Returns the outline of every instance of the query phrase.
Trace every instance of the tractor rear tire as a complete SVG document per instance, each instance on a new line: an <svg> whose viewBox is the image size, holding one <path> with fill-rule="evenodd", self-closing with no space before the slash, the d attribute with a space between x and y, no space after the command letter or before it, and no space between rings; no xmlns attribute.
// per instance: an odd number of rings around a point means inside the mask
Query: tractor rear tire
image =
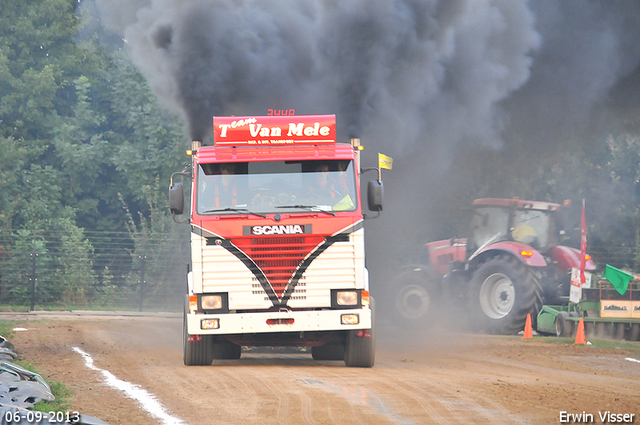
<svg viewBox="0 0 640 425"><path fill-rule="evenodd" d="M474 312L476 322L488 333L507 335L515 334L523 330L528 313L535 319L542 306L541 288L537 277L533 271L523 262L511 255L498 255L488 259L477 268L473 274L470 283L470 311Z"/></svg>
<svg viewBox="0 0 640 425"><path fill-rule="evenodd" d="M347 367L373 367L375 362L375 317L374 302L372 298L370 307L372 312L372 328L366 332L368 336L357 336L358 331L348 331L346 341L344 352L344 362Z"/></svg>
<svg viewBox="0 0 640 425"><path fill-rule="evenodd" d="M437 317L437 307L440 302L440 289L437 284L440 279L435 272L429 269L424 269L420 271L406 271L400 274L394 281L392 286L395 290L393 321L399 328L419 330L429 327L433 319Z"/></svg>
<svg viewBox="0 0 640 425"><path fill-rule="evenodd" d="M572 322L566 319L569 317L569 312L561 311L556 317L555 325L556 335L558 337L570 337L572 333Z"/></svg>

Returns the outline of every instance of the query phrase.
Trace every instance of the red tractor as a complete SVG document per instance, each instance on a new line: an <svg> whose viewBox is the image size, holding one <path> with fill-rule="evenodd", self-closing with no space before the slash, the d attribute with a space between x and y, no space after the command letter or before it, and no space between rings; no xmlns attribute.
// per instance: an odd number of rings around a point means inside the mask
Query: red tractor
<svg viewBox="0 0 640 425"><path fill-rule="evenodd" d="M580 251L559 244L565 233L561 226L561 208L560 204L512 199L485 198L474 200L469 238L430 242L425 245L427 258L420 264L406 266L396 281L395 309L394 316L398 325L405 327L425 327L440 314L443 306L448 306L447 310L461 308L470 316L469 321L488 332L499 334L513 334L523 330L528 313L534 320L543 303L554 302L569 294L571 268L580 266ZM593 261L587 255L586 270L596 270Z"/></svg>

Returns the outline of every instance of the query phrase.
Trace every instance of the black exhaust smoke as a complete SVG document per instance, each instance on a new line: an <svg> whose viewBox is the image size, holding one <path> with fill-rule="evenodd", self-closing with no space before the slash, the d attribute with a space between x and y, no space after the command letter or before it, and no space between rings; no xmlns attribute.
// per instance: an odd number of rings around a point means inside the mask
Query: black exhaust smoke
<svg viewBox="0 0 640 425"><path fill-rule="evenodd" d="M540 36L534 28L534 18L525 1L483 3L462 1L374 0L331 1L291 0L202 1L156 0L138 3L135 13L117 15L114 10L136 8L123 0L98 0L105 22L122 32L134 61L147 77L156 93L184 117L191 139L201 140L211 136L211 116L265 114L268 109L295 109L297 114L335 113L338 117L338 133L343 138L356 135L374 143L385 144L390 155L409 152L417 145L448 145L461 140L471 140L493 146L501 145L496 105L528 80L533 54L540 44Z"/></svg>
<svg viewBox="0 0 640 425"><path fill-rule="evenodd" d="M381 146L391 155L405 155L428 148L439 155L434 164L447 164L452 147L460 143L498 147L511 137L506 129L532 144L556 144L578 139L592 132L591 124L638 108L638 100L629 98L625 85L637 86L640 55L640 3L619 1L505 0L482 1L468 0L244 0L204 0L196 2L177 0L94 0L104 24L124 35L132 57L159 96L185 118L191 139L202 140L210 137L212 115L266 114L269 109L295 109L298 114L336 113L339 133L344 138L356 135ZM624 110L610 107L613 95L625 98ZM83 7L95 4L86 0Z"/></svg>

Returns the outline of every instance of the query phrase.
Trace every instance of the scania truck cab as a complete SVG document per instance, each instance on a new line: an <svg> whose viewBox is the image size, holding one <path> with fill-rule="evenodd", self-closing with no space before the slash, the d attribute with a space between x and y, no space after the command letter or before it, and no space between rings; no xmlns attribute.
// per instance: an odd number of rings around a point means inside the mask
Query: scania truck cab
<svg viewBox="0 0 640 425"><path fill-rule="evenodd" d="M359 142L336 143L335 115L306 116L214 117L214 145L196 147L191 151L192 165L188 171L173 174L170 189L170 205L174 218L183 213L185 196L182 184L174 181L175 174L192 176L191 203L188 221L191 227L191 258L184 312L184 364L189 365L209 365L216 359L239 359L244 347L275 346L310 347L313 358L320 360L344 360L347 366L373 367L375 355L373 308L365 259L363 213L360 192ZM382 181L369 181L369 211L382 210Z"/></svg>

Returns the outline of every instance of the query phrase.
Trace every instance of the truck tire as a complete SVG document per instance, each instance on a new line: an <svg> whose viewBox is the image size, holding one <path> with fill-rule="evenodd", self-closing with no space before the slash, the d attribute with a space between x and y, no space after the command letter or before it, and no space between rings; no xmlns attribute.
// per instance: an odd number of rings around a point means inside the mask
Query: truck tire
<svg viewBox="0 0 640 425"><path fill-rule="evenodd" d="M555 327L557 337L567 337L571 336L572 330L572 322L566 318L570 317L568 312L562 311L556 316Z"/></svg>
<svg viewBox="0 0 640 425"><path fill-rule="evenodd" d="M187 321L186 310L183 319L183 361L186 366L198 366L211 365L213 358L213 353L211 349L212 341L212 337L207 335L201 336L201 341L189 341L190 336L187 331Z"/></svg>
<svg viewBox="0 0 640 425"><path fill-rule="evenodd" d="M234 344L230 342L224 341L211 341L210 346L212 360L235 360L241 358L242 349L240 345Z"/></svg>
<svg viewBox="0 0 640 425"><path fill-rule="evenodd" d="M321 346L311 347L312 358L315 360L344 360L345 356L345 348L344 344L337 344L329 343Z"/></svg>
<svg viewBox="0 0 640 425"><path fill-rule="evenodd" d="M475 312L475 320L487 332L497 334L515 334L524 329L527 313L535 319L542 306L541 290L537 277L531 269L519 260L510 255L498 255L490 258L480 265L473 274L470 283L470 311Z"/></svg>
<svg viewBox="0 0 640 425"><path fill-rule="evenodd" d="M440 301L440 292L436 282L438 281L434 272L424 268L422 271L406 271L400 274L393 282L392 286L395 290L393 321L399 327L413 329L423 329L428 326L433 319L437 316L436 308Z"/></svg>
<svg viewBox="0 0 640 425"><path fill-rule="evenodd" d="M374 302L371 298L372 322L372 328L367 331L369 336L357 336L358 331L348 331L346 341L344 352L344 362L347 367L373 367L375 360L375 317Z"/></svg>

